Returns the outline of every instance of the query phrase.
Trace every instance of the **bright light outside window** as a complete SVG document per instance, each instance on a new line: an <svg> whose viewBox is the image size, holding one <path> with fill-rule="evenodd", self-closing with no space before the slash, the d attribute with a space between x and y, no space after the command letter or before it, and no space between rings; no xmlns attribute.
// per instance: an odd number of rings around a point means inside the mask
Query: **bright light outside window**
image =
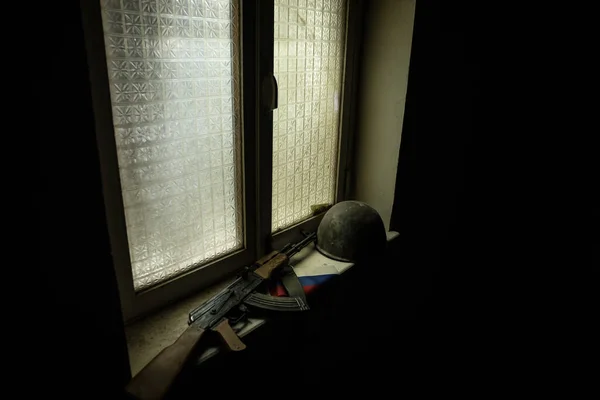
<svg viewBox="0 0 600 400"><path fill-rule="evenodd" d="M102 12L115 135L135 291L147 288L243 246L241 159L241 131L239 65L239 8L236 0L102 0Z"/></svg>
<svg viewBox="0 0 600 400"><path fill-rule="evenodd" d="M275 0L274 21L274 72L279 88L279 106L273 116L273 175L272 228L274 232L299 222L311 215L310 205L333 202L336 186L340 109L343 65L345 48L346 0Z"/></svg>

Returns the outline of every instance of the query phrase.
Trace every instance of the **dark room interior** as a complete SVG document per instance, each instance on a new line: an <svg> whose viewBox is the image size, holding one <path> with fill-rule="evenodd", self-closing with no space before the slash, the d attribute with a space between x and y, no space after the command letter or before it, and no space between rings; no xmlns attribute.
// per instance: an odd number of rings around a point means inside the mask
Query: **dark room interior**
<svg viewBox="0 0 600 400"><path fill-rule="evenodd" d="M268 323L242 338L248 349L238 352L222 352L200 364L188 361L165 398L192 398L223 393L234 396L255 392L264 395L320 394L332 390L341 395L362 391L381 397L406 385L427 385L439 368L451 370L475 331L463 324L466 281L455 270L479 266L486 243L481 187L480 152L472 138L486 127L487 111L481 99L485 20L471 16L483 11L462 3L404 0L340 0L334 4L349 4L347 42L348 59L345 72L340 132L351 138L339 145L350 176L342 187L339 179L334 199L366 201L384 218L386 231L399 233L384 253L368 258L307 298L312 310L302 313L268 314ZM57 126L57 134L40 136L40 167L43 185L40 209L40 261L53 260L57 266L50 276L50 297L54 310L45 322L55 328L44 341L51 344L42 357L61 361L42 374L44 392L59 398L128 398L125 388L132 378L131 331L136 324L191 297L224 277L207 279L204 285L147 308L128 308L115 260L120 257L114 241L110 202L99 126L112 129L109 86L99 89L95 73L107 71L105 62L98 70L97 59L105 60L100 12L110 1L62 2L56 21L54 46L43 49L50 69L41 81L41 92L56 94L40 109L44 126ZM258 76L265 66L284 58L273 53L273 44L259 35L271 28L284 8L312 3L280 0L273 16L273 1L242 1L242 38L247 76ZM246 227L263 226L248 255L238 269L299 238L298 233L292 239L271 237L271 199L269 195L268 215L245 212ZM294 90L293 84L273 88L244 77L244 108L244 126L256 125L258 133L274 119L253 118L248 111L263 112L253 101L271 90L278 91L279 112L287 106L281 92ZM256 177L246 171L245 191L256 196L246 207L261 209L260 193L271 193L271 181L277 173L268 162L266 173L260 154L255 161ZM254 23L266 24L267 28L254 29ZM197 1L185 1L190 11ZM243 140L251 151L250 136ZM319 221L305 229L314 231ZM99 100L110 106L99 109ZM125 0L113 7L126 7ZM135 3L142 10L144 0ZM246 35L258 35L251 42ZM269 124L270 135L277 129Z"/></svg>

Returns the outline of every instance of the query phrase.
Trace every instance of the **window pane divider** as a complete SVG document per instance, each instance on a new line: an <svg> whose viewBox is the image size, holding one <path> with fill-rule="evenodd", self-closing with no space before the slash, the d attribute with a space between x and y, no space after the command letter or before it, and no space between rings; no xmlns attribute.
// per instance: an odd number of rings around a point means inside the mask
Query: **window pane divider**
<svg viewBox="0 0 600 400"><path fill-rule="evenodd" d="M258 17L257 22L258 38L257 83L259 87L256 93L256 102L259 106L258 119L258 147L257 151L258 169L258 222L257 251L260 256L271 250L271 234L272 178L273 140L273 112L270 108L271 98L268 93L273 77L273 68L274 0L256 0Z"/></svg>

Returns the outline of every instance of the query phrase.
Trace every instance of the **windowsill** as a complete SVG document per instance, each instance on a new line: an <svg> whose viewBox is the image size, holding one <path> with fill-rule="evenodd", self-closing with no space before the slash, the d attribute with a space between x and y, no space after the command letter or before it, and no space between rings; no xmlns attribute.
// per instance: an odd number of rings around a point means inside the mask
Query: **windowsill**
<svg viewBox="0 0 600 400"><path fill-rule="evenodd" d="M134 376L163 349L173 343L184 331L187 327L188 315L190 311L216 294L230 283L233 277L186 299L170 306L154 314L133 323L125 328L132 376ZM312 245L305 248L290 260L296 270L311 276L311 270L318 273L328 272L341 274L355 264L336 261L323 256ZM266 319L249 318L249 322L238 334L242 338L266 323ZM198 358L197 363L201 363L220 352L218 347L209 347ZM387 232L388 243L399 236L398 232Z"/></svg>

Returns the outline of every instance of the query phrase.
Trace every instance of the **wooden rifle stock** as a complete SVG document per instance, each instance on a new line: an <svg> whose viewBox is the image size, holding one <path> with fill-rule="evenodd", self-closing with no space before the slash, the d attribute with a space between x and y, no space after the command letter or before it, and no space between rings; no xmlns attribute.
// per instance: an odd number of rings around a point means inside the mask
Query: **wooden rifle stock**
<svg viewBox="0 0 600 400"><path fill-rule="evenodd" d="M218 333L231 351L240 351L246 347L230 326L225 314L233 307L242 302L245 297L252 293L261 282L270 278L273 272L288 262L290 256L283 252L273 251L255 262L251 277L238 278L224 293L228 297L218 303L204 303L210 305L208 310L203 309L198 319L189 319L193 321L180 337L171 345L164 349L129 382L125 389L130 395L139 400L158 400L164 398L172 384L194 351L206 330L212 330ZM310 239L314 240L314 234L291 248L296 251L310 243ZM214 296L222 298L223 293ZM218 308L209 308L216 306L213 304L219 304ZM230 297L236 301L229 301Z"/></svg>
<svg viewBox="0 0 600 400"><path fill-rule="evenodd" d="M177 340L171 345L164 349L132 379L126 387L126 391L137 399L142 400L155 400L162 399L166 394L171 385L198 344L205 331L199 326L195 324L191 324Z"/></svg>

